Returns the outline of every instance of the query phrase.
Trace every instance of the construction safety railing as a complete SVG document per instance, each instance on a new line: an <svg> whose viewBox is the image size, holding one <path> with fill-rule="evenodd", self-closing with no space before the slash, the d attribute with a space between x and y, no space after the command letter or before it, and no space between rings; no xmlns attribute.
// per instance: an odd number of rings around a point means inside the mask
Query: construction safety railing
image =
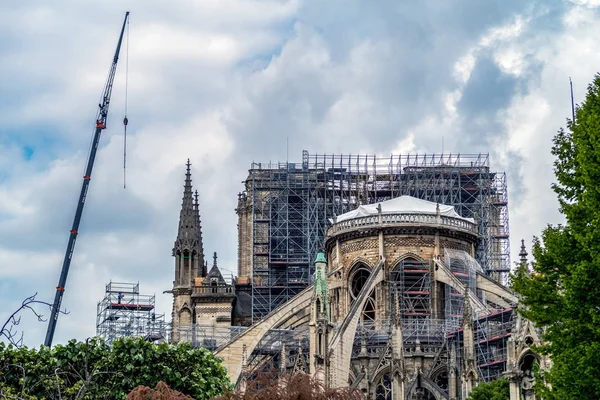
<svg viewBox="0 0 600 400"><path fill-rule="evenodd" d="M217 348L229 342L235 337L244 332L249 327L237 326L220 326L195 324L173 328L180 342L190 342L195 347L204 347L214 351Z"/></svg>
<svg viewBox="0 0 600 400"><path fill-rule="evenodd" d="M394 213L392 214L386 214L374 215L350 219L338 222L334 219L334 223L328 230L327 235L331 236L339 234L359 228L364 228L375 227L383 225L412 225L443 226L463 230L473 234L477 236L477 225L464 219L452 217L430 214L400 213Z"/></svg>

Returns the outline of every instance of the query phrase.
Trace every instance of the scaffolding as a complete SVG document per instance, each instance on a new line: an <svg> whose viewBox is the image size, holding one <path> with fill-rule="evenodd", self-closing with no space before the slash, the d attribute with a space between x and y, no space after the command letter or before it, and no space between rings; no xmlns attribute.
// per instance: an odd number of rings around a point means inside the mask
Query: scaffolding
<svg viewBox="0 0 600 400"><path fill-rule="evenodd" d="M252 223L251 236L244 239L251 243L252 315L254 323L298 293L309 284L313 271L313 260L323 244L329 219L365 204L381 202L404 195L408 195L425 200L453 206L461 216L476 219L480 236L476 249L476 259L490 277L504 284L510 268L508 210L506 174L490 171L488 154L396 155L381 157L374 155L317 155L303 151L302 163L252 163L246 183L246 192L239 197L251 203Z"/></svg>
<svg viewBox="0 0 600 400"><path fill-rule="evenodd" d="M201 347L214 351L218 348L228 343L236 337L244 332L249 327L237 326L220 326L212 325L192 324L183 326L177 328L177 333L180 342L187 342L191 343L192 347Z"/></svg>
<svg viewBox="0 0 600 400"><path fill-rule="evenodd" d="M308 284L314 258L306 251L308 247L308 227L307 208L308 188L307 181L308 171L295 169L295 164L286 163L264 169L258 164L253 164L250 173L252 207L252 236L253 240L252 259L252 317L255 322L302 291Z"/></svg>
<svg viewBox="0 0 600 400"><path fill-rule="evenodd" d="M164 314L155 314L155 295L142 295L139 291L139 283L123 283L110 281L106 286L105 296L97 305L97 312L96 335L102 338L109 344L121 337L141 337L153 342L166 340L167 325Z"/></svg>
<svg viewBox="0 0 600 400"><path fill-rule="evenodd" d="M416 260L412 258L406 258L393 269L390 275L391 303L391 309L394 310L398 307L401 309L396 314L401 315L406 319L412 319L419 320L427 318L431 316L431 280L429 263Z"/></svg>
<svg viewBox="0 0 600 400"><path fill-rule="evenodd" d="M352 356L381 356L386 350L392 337L391 328L391 321L388 319L384 319L368 324L358 324L352 350Z"/></svg>
<svg viewBox="0 0 600 400"><path fill-rule="evenodd" d="M507 367L507 348L508 340L512 333L514 312L512 308L508 308L490 314L475 321L474 332L474 337L476 352L479 377L488 382L500 377Z"/></svg>
<svg viewBox="0 0 600 400"><path fill-rule="evenodd" d="M455 277L464 285L466 289L476 294L476 272L483 272L481 267L466 251L451 249L444 249L444 263ZM449 285L445 285L445 316L449 327L456 328L462 326L465 301L465 296L460 291Z"/></svg>

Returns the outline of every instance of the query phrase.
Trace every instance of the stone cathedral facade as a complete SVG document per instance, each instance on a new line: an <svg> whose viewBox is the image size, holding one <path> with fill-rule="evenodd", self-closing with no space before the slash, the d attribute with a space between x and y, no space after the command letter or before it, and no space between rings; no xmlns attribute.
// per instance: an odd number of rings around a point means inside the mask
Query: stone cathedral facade
<svg viewBox="0 0 600 400"><path fill-rule="evenodd" d="M231 326L233 316L241 313L234 314L236 299L232 285L226 282L217 264L217 253L213 253L213 261L210 270L204 254L198 194L192 190L191 165L188 159L177 237L173 249L172 254L175 259L175 275L172 288L173 300L171 342L188 341L193 341L193 332L196 325L227 327Z"/></svg>
<svg viewBox="0 0 600 400"><path fill-rule="evenodd" d="M540 344L540 331L516 313L518 297L502 284L490 278L474 258L479 229L475 220L461 217L452 207L404 196L369 206L362 206L331 221L323 248L315 260L315 272L310 286L261 320L249 325L249 295L223 280L215 255L210 271L203 250L198 199L192 193L190 166L188 161L178 233L173 252L175 260L175 278L173 284L172 342L187 341L210 348L222 357L230 379L242 387L256 369L271 365L285 373L303 371L315 376L329 387L352 387L360 389L367 399L464 400L478 383L505 377L510 380L510 400L534 400L532 369L536 366L548 369L550 360L533 352L531 347ZM527 254L523 245L520 262L526 262Z"/></svg>
<svg viewBox="0 0 600 400"><path fill-rule="evenodd" d="M474 244L477 238L477 228L473 220L462 218L450 207L408 197L402 197L375 205L366 206L337 218L329 229L324 250L316 259L316 274L310 308L310 371L331 387L353 386L361 389L368 399L384 400L393 399L466 399L478 382L507 377L510 382L511 400L534 399L532 370L535 364L542 368L549 368L549 360L534 353L530 347L540 344L540 332L528 321L521 318L515 311L518 299L509 289L488 277L474 259ZM527 255L523 246L521 251L522 263Z"/></svg>

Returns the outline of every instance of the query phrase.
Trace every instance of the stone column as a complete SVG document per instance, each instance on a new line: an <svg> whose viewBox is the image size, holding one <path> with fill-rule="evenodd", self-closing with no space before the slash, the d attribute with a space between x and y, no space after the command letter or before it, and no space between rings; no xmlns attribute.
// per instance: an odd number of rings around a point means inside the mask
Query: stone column
<svg viewBox="0 0 600 400"><path fill-rule="evenodd" d="M449 381L449 394L450 400L456 400L458 395L457 378L457 367L456 350L456 346L453 342L450 349L450 358L449 375L448 373Z"/></svg>
<svg viewBox="0 0 600 400"><path fill-rule="evenodd" d="M509 378L509 380L510 400L521 400L520 391L520 380L517 376L513 376Z"/></svg>
<svg viewBox="0 0 600 400"><path fill-rule="evenodd" d="M191 277L192 282L193 282L195 277L197 276L201 276L201 272L199 266L199 254L196 252L194 252L193 259L193 270L194 272L192 276ZM194 285L195 284L191 285L194 286Z"/></svg>

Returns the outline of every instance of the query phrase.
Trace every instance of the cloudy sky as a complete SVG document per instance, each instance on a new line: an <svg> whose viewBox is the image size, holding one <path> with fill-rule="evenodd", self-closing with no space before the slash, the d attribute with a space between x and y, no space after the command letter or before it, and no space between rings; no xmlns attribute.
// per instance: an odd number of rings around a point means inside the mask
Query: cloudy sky
<svg viewBox="0 0 600 400"><path fill-rule="evenodd" d="M60 317L54 342L94 335L97 304L108 281L139 281L143 292L156 293L159 310L170 315L171 297L161 293L171 287L174 271L171 249L176 234L186 159L191 158L194 187L199 189L206 253L219 252L220 265L227 273L236 270L236 200L251 161L285 160L287 138L291 161L300 160L302 148L314 153L440 152L443 136L445 152L489 152L493 168L508 173L512 256L516 260L521 237L528 243L548 224L562 221L550 185L552 178L551 138L570 114L569 77L573 78L576 102L583 99L586 85L600 69L600 0L411 0L407 1L303 0L102 1L58 0L53 2L31 1L5 1L0 4L0 322L25 297L37 292L39 300L53 299L84 170L97 107L125 11L131 11L128 80L128 150L127 189L123 189L123 129L126 47L118 68L108 125L101 142L63 304L71 313ZM41 344L47 327L25 313L22 324L28 346Z"/></svg>

